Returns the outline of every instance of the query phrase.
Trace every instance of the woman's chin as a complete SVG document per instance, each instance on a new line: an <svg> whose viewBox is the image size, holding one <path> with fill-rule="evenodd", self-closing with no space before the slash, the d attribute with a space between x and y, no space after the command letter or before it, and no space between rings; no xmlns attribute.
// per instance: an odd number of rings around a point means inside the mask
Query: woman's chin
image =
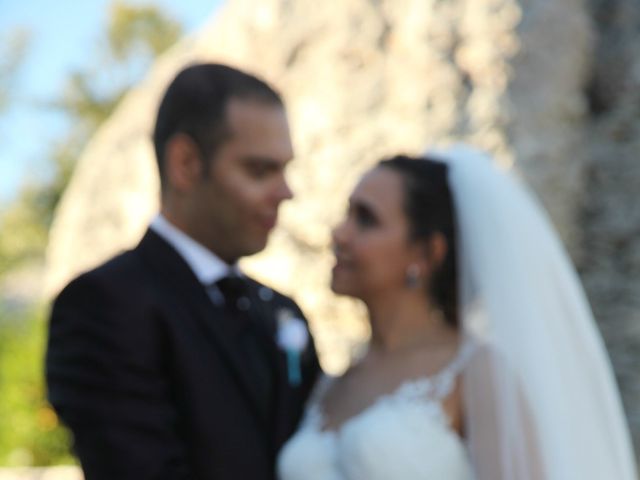
<svg viewBox="0 0 640 480"><path fill-rule="evenodd" d="M334 276L331 282L330 287L333 293L343 296L357 297L356 292L352 287L352 285L349 285L342 281L337 280Z"/></svg>

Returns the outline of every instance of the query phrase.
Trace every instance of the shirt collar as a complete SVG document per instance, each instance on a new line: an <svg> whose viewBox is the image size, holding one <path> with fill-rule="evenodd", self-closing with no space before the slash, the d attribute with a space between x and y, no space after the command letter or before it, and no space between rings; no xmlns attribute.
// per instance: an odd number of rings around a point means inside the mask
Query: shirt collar
<svg viewBox="0 0 640 480"><path fill-rule="evenodd" d="M190 237L167 220L162 214L158 214L152 221L150 225L151 229L169 243L178 253L188 265L201 283L205 285L209 285L232 273L238 275L241 273L236 265L230 266L208 249Z"/></svg>

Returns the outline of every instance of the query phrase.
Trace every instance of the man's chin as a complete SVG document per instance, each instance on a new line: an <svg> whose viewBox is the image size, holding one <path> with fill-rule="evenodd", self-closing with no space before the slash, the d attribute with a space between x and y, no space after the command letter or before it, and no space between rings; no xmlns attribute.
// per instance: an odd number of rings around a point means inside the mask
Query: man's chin
<svg viewBox="0 0 640 480"><path fill-rule="evenodd" d="M244 247L244 253L240 255L242 257L255 255L263 251L266 247L268 243L268 238L263 239L254 241L251 244L247 243Z"/></svg>

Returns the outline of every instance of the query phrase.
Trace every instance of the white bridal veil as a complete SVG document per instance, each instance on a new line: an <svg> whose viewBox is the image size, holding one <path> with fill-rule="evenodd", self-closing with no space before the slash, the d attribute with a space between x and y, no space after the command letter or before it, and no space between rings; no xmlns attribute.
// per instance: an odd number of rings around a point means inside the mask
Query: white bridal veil
<svg viewBox="0 0 640 480"><path fill-rule="evenodd" d="M501 172L485 154L465 146L455 146L446 150L427 152L430 157L444 161L449 167L449 177L457 218L462 321L466 332L479 346L476 357L465 374L466 433L478 480L632 480L637 478L630 439L612 369L579 280L565 251L543 210L522 184L508 172Z"/></svg>

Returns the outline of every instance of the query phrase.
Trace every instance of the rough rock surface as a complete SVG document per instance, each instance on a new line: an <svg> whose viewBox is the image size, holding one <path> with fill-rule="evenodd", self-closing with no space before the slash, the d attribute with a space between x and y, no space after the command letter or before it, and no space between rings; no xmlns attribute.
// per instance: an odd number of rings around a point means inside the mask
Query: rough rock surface
<svg viewBox="0 0 640 480"><path fill-rule="evenodd" d="M640 336L640 211L638 204L640 189L640 55L640 2L621 0L592 0L590 6L599 39L593 64L591 85L588 90L590 105L589 121L585 129L587 156L583 207L576 221L582 230L582 250L584 254L578 266L616 369L638 454L640 456Z"/></svg>
<svg viewBox="0 0 640 480"><path fill-rule="evenodd" d="M328 247L331 227L343 212L347 194L362 171L384 155L398 152L419 153L428 145L463 140L490 150L500 162L515 167L542 199L581 270L620 376L630 418L639 431L640 379L632 364L640 339L640 278L639 211L631 201L640 181L639 147L640 127L638 45L638 8L636 0L592 0L591 5L579 0L329 0L230 0L215 20L196 36L184 40L159 60L145 80L131 92L85 150L59 210L51 233L47 282L49 294L56 291L75 274L136 243L157 207L158 185L149 137L160 94L178 69L192 60L224 61L254 71L277 85L286 96L298 159L290 168L290 180L297 197L283 208L282 222L265 252L245 262L246 269L297 298L311 318L325 368L339 372L367 332L357 305L332 296L326 289L331 263Z"/></svg>

